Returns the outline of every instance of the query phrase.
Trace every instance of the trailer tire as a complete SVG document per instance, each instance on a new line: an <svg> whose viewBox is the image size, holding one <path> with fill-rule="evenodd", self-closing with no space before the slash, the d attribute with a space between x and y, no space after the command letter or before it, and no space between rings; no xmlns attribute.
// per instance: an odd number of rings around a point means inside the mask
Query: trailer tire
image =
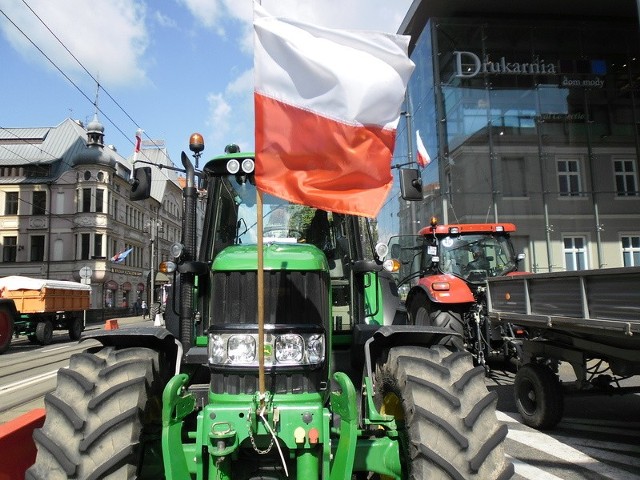
<svg viewBox="0 0 640 480"><path fill-rule="evenodd" d="M4 306L0 306L0 354L5 352L10 346L14 330L14 322L13 317L10 311Z"/></svg>
<svg viewBox="0 0 640 480"><path fill-rule="evenodd" d="M450 337L446 337L442 343L447 344L451 344L461 350L464 348L464 326L463 313L451 304L448 309L441 305L435 304L423 293L418 293L412 300L408 308L410 324L418 326L430 326L448 329L457 334Z"/></svg>
<svg viewBox="0 0 640 480"><path fill-rule="evenodd" d="M53 323L49 320L45 320L37 323L35 333L37 342L41 345L48 345L52 342L53 336Z"/></svg>
<svg viewBox="0 0 640 480"><path fill-rule="evenodd" d="M71 340L79 340L84 329L84 323L82 319L78 316L74 316L70 320L68 324L68 330L69 336Z"/></svg>
<svg viewBox="0 0 640 480"><path fill-rule="evenodd" d="M160 353L146 348L127 348L118 350L111 347L98 348L71 356L69 367L59 370L57 389L45 396L46 418L43 427L34 431L34 439L38 450L35 463L27 472L26 480L52 480L72 478L82 480L105 478L163 478L161 456L161 396L164 385Z"/></svg>
<svg viewBox="0 0 640 480"><path fill-rule="evenodd" d="M158 302L153 302L150 307L149 313L150 319L151 321L155 322L156 316L160 313L161 309L161 304Z"/></svg>
<svg viewBox="0 0 640 480"><path fill-rule="evenodd" d="M526 425L541 430L554 428L562 417L564 406L563 392L558 377L545 365L529 363L518 370L514 382L514 392L517 409Z"/></svg>
<svg viewBox="0 0 640 480"><path fill-rule="evenodd" d="M375 391L374 401L380 412L394 416L399 425L400 435L401 464L408 470L401 477L412 479L446 479L493 480L510 478L514 471L513 464L506 459L504 445L507 434L507 427L496 420L497 393L487 391L484 380L484 368L473 367L471 354L441 345L429 347L405 346L391 348L377 361L374 379Z"/></svg>

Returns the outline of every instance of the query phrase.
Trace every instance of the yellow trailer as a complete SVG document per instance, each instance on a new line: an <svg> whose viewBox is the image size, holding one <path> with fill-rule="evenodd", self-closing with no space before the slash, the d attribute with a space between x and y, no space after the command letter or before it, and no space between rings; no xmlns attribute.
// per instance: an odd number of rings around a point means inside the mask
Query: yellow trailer
<svg viewBox="0 0 640 480"><path fill-rule="evenodd" d="M9 276L0 279L0 353L4 352L9 346L13 335L26 334L30 341L44 345L50 343L55 329L61 329L68 330L71 339L79 339L84 327L84 319L83 312L90 307L91 286L69 281L33 278L21 276Z"/></svg>

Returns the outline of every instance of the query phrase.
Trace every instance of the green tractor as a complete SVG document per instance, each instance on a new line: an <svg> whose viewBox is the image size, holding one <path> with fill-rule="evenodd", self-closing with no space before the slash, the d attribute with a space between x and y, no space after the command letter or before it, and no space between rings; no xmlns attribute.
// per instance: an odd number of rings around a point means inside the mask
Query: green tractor
<svg viewBox="0 0 640 480"><path fill-rule="evenodd" d="M101 345L72 356L69 367L59 370L57 389L46 396L46 422L34 435L38 451L36 462L27 472L27 479L161 478L172 479L336 479L355 478L432 479L502 479L511 477L514 468L503 452L507 428L496 420L497 395L485 387L483 368L474 368L470 355L450 344L451 332L440 328L407 326L405 315L398 311L399 296L391 273L384 268L382 245L375 246L375 233L366 219L291 204L266 194L258 196L254 177L254 155L232 145L197 171L186 154L181 154L187 181L184 191L183 242L171 248L176 261L164 263L164 270L175 275L165 312L166 327L144 327L91 332L82 337L98 340ZM136 168L132 199L149 197L150 168ZM197 160L204 145L200 136L192 136L190 147ZM206 195L204 222L196 222L197 201Z"/></svg>

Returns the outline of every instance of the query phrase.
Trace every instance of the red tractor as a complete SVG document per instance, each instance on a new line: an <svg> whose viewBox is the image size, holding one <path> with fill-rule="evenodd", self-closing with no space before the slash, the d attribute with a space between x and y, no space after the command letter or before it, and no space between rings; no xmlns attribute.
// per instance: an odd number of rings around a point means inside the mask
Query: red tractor
<svg viewBox="0 0 640 480"><path fill-rule="evenodd" d="M456 334L451 338L472 353L477 363L488 370L487 359L498 356L505 360L518 360L520 356L520 343L518 339L525 335L524 331L512 325L492 325L487 315L486 290L486 278L518 274L518 264L524 258L524 254L516 255L509 235L517 229L510 223L462 224L438 225L434 216L429 226L420 230L418 236L407 236L393 237L390 243L391 256L399 261L399 275L398 282L401 298L405 298L408 321L411 325L442 327L449 329Z"/></svg>

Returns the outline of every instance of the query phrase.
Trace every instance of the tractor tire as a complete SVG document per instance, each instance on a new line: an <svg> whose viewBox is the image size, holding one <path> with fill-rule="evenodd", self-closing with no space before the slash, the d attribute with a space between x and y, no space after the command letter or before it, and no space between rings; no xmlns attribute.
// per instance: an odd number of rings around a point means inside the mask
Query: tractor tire
<svg viewBox="0 0 640 480"><path fill-rule="evenodd" d="M395 416L400 432L400 461L404 469L403 478L418 480L433 479L501 480L510 478L514 471L513 464L506 459L504 444L507 434L507 426L498 422L496 415L497 393L487 391L484 380L484 369L472 366L472 359L469 353L439 345L430 347L406 346L391 348L378 360L374 377L375 393L374 399L379 412Z"/></svg>
<svg viewBox="0 0 640 480"><path fill-rule="evenodd" d="M99 479L162 478L161 445L161 397L164 384L159 352L144 348L127 348L118 350L108 346L73 355L68 368L59 369L57 389L45 396L46 418L43 427L35 430L33 437L38 450L35 463L26 473L26 480L54 480L71 478L81 480Z"/></svg>
<svg viewBox="0 0 640 480"><path fill-rule="evenodd" d="M41 345L48 345L52 342L53 336L53 323L49 320L45 320L37 323L35 333L37 342Z"/></svg>
<svg viewBox="0 0 640 480"><path fill-rule="evenodd" d="M430 301L426 294L420 293L415 296L411 302L408 309L409 317L409 324L419 326L428 326L444 328L452 331L458 334L444 339L443 344L450 344L461 350L464 348L464 324L463 315L459 307L452 305L448 306L436 304Z"/></svg>
<svg viewBox="0 0 640 480"><path fill-rule="evenodd" d="M154 322L155 322L156 316L161 310L161 305L159 302L155 302L151 304L149 312L150 320Z"/></svg>
<svg viewBox="0 0 640 480"><path fill-rule="evenodd" d="M82 319L78 316L74 316L73 318L69 320L68 326L68 330L69 336L71 340L79 340L84 329L84 323Z"/></svg>
<svg viewBox="0 0 640 480"><path fill-rule="evenodd" d="M10 312L6 307L2 306L0 309L0 354L4 353L9 347L11 343L12 338L14 331L14 322L13 317Z"/></svg>
<svg viewBox="0 0 640 480"><path fill-rule="evenodd" d="M564 399L561 385L557 376L547 366L530 363L519 369L514 380L514 392L517 409L526 425L541 430L550 429L556 426L562 417L564 408Z"/></svg>

